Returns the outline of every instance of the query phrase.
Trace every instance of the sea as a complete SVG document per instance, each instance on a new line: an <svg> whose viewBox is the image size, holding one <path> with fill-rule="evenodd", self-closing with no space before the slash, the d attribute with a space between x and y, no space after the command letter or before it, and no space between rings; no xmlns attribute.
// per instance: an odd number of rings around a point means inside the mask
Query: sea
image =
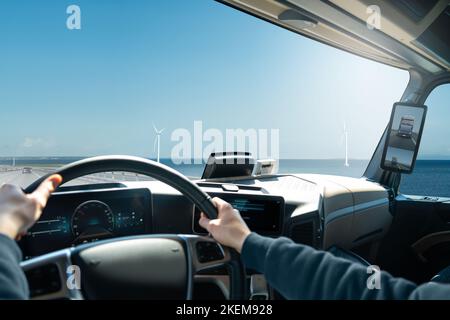
<svg viewBox="0 0 450 320"><path fill-rule="evenodd" d="M437 197L450 197L450 160L417 160L416 165L412 174L403 174L400 186L400 192L407 195L417 195ZM279 173L310 173L327 174L354 177L362 177L368 164L369 160L349 160L349 166L345 167L343 159L281 159L279 162ZM15 159L15 166L48 167L57 167L82 159L81 157L19 157ZM199 177L203 174L204 164L196 164L190 163L174 164L171 159L163 158L161 162L179 171L189 177ZM12 165L12 158L0 158L0 165Z"/></svg>

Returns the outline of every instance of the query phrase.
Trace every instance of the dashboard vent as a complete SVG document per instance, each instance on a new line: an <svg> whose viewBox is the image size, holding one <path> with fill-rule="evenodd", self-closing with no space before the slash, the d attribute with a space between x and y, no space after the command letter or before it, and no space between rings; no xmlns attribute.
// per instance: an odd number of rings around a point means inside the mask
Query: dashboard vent
<svg viewBox="0 0 450 320"><path fill-rule="evenodd" d="M293 241L297 243L304 244L310 246L314 246L314 225L313 220L309 222L297 224L292 226L290 234L290 236Z"/></svg>

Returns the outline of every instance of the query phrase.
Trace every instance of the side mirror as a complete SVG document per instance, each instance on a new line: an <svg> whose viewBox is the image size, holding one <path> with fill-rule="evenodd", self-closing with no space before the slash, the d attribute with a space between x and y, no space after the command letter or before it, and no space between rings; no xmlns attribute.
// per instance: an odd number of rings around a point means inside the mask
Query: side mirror
<svg viewBox="0 0 450 320"><path fill-rule="evenodd" d="M386 140L381 163L381 168L390 171L405 173L412 173L418 152L427 110L427 106L399 102L394 104L388 128L388 134Z"/></svg>

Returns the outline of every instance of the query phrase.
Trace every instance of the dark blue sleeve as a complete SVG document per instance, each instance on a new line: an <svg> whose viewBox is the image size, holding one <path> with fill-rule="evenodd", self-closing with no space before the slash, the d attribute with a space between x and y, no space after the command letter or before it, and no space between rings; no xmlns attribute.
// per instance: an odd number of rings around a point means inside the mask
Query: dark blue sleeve
<svg viewBox="0 0 450 320"><path fill-rule="evenodd" d="M368 289L367 281L371 275L364 266L336 257L329 253L316 250L308 246L297 244L286 238L274 239L260 236L252 232L245 241L242 250L242 259L247 268L263 273L270 285L288 299L450 299L450 285L430 283L419 286L407 280L395 278L386 272L380 272L379 288Z"/></svg>
<svg viewBox="0 0 450 320"><path fill-rule="evenodd" d="M0 299L28 299L29 295L28 285L24 274L20 266L20 263L22 259L22 254L18 246L15 241L0 233Z"/></svg>

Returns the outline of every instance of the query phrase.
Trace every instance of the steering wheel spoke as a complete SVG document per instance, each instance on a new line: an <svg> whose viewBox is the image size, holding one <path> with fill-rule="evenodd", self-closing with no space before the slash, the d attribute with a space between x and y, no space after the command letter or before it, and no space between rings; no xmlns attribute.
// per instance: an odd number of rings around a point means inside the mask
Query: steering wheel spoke
<svg viewBox="0 0 450 320"><path fill-rule="evenodd" d="M226 247L223 246L210 237L206 237L193 235L180 235L187 243L190 254L193 271L195 274L201 271L218 267L225 266L231 261L231 257L230 250Z"/></svg>
<svg viewBox="0 0 450 320"><path fill-rule="evenodd" d="M78 268L71 263L71 249L64 249L22 262L21 267L27 277L29 283L30 295L31 299L56 300L64 299L73 300L82 300L83 296L80 289L80 276ZM43 284L43 280L49 282Z"/></svg>

